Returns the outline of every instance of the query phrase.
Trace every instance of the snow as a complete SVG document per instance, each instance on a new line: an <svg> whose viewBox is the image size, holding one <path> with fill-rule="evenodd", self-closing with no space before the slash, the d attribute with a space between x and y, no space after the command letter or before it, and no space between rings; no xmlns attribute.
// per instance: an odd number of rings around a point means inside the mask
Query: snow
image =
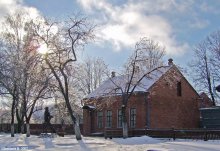
<svg viewBox="0 0 220 151"><path fill-rule="evenodd" d="M125 92L125 88L127 87L127 82L128 82L130 77L127 75L120 75L122 76L118 76L111 78L110 78L102 83L99 87L87 96L86 97L87 99L92 98L94 98L102 96L107 96L113 94L113 95L118 94L120 95L121 94L121 90L115 88L119 87L123 89L123 92ZM142 79L142 80L139 84L135 89L134 92L147 92L150 87L157 81L158 81L160 77L166 73L171 67L172 66L165 66L153 71ZM133 79L133 83L136 83L143 75L141 72L140 74L136 74L134 78ZM132 88L131 86L131 88L130 91Z"/></svg>
<svg viewBox="0 0 220 151"><path fill-rule="evenodd" d="M138 137L134 137L125 139L121 138L105 139L102 137L83 137L83 139L79 141L76 140L74 135L66 135L65 137L43 138L36 136L32 135L28 138L24 135L20 134L16 134L14 138L10 137L10 134L0 133L0 150L26 150L41 151L45 150L58 151L73 151L71 150L78 151L188 151L186 150L193 151L220 151L220 140L214 140L206 141L200 140L178 139L175 141L168 139L159 139L153 138L146 136Z"/></svg>
<svg viewBox="0 0 220 151"><path fill-rule="evenodd" d="M220 106L216 106L212 107L202 108L199 109L202 110L211 110L209 109L214 110L219 110L220 108Z"/></svg>

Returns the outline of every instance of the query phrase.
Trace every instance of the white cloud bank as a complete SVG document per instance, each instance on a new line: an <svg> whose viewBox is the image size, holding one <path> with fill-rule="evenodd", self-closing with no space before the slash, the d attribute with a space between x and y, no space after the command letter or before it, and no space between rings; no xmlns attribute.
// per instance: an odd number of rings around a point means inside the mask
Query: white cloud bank
<svg viewBox="0 0 220 151"><path fill-rule="evenodd" d="M100 44L107 42L112 44L115 51L121 51L125 47L134 48L135 43L142 37L149 37L159 42L166 47L167 55L182 55L189 47L187 43L181 42L177 40L177 33L175 25L171 22L174 20L178 20L182 23L187 22L190 24L187 28L191 28L200 29L204 28L209 25L209 22L198 17L195 10L193 9L193 5L198 5L198 8L204 12L211 11L216 13L219 12L213 5L212 7L207 3L198 3L193 0L186 0L182 1L178 0L77 0L78 2L86 12L97 17L98 25L101 25L100 29L97 35L100 39ZM23 0L0 0L0 23L4 16L17 10L25 10L29 12L33 17L40 16L39 12L36 8L32 7L25 6ZM187 21L185 20L178 19L179 15L184 15L192 19ZM170 14L175 17L166 17ZM183 30L182 28L177 30ZM186 19L184 17L181 19Z"/></svg>
<svg viewBox="0 0 220 151"><path fill-rule="evenodd" d="M32 7L25 6L23 3L23 0L0 0L0 23L3 20L5 16L11 13L13 13L17 11L25 11L29 13L31 17L36 18L38 16L40 16L40 14L38 10L36 8Z"/></svg>
<svg viewBox="0 0 220 151"><path fill-rule="evenodd" d="M187 43L180 43L175 39L175 35L172 27L168 20L160 15L157 14L165 12L173 11L173 13L178 12L182 12L187 11L189 5L193 2L190 0L183 1L180 6L175 0L156 0L152 1L134 0L128 0L127 3L120 5L115 5L115 6L108 1L104 0L77 0L81 5L87 12L101 16L103 20L100 32L98 33L98 37L102 39L102 42L110 41L113 45L116 51L120 51L124 47L129 47L133 48L136 42L142 37L149 37L160 43L166 47L167 54L172 55L179 55L183 54L185 50L189 47Z"/></svg>

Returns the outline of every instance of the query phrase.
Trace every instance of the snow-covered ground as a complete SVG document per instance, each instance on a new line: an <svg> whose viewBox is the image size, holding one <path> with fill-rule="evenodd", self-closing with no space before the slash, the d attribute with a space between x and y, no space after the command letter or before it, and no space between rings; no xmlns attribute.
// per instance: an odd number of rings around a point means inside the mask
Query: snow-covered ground
<svg viewBox="0 0 220 151"><path fill-rule="evenodd" d="M5 134L1 133L0 136L0 150L37 150L35 151L47 150L76 151L220 151L220 140L211 141L193 140L177 140L175 141L167 139L158 139L152 138L145 136L140 137L136 137L125 139L120 138L106 139L99 137L83 137L83 140L77 141L74 135L70 135L63 137L46 138L42 138L33 135L27 139L25 135L17 135L13 138L10 137L10 134Z"/></svg>

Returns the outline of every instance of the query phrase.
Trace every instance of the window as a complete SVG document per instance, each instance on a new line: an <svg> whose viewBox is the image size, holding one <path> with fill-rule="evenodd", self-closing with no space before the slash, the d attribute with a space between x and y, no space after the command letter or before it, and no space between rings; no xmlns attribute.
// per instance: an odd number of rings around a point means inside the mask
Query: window
<svg viewBox="0 0 220 151"><path fill-rule="evenodd" d="M177 96L182 96L182 93L181 82L178 82L177 85Z"/></svg>
<svg viewBox="0 0 220 151"><path fill-rule="evenodd" d="M103 126L103 112L97 112L97 124L98 128L102 128Z"/></svg>
<svg viewBox="0 0 220 151"><path fill-rule="evenodd" d="M112 127L112 111L108 110L107 112L106 121L106 127Z"/></svg>
<svg viewBox="0 0 220 151"><path fill-rule="evenodd" d="M135 108L131 108L130 111L130 126L131 128L135 128L136 124L136 109Z"/></svg>
<svg viewBox="0 0 220 151"><path fill-rule="evenodd" d="M118 111L118 127L122 127L122 110L120 108Z"/></svg>

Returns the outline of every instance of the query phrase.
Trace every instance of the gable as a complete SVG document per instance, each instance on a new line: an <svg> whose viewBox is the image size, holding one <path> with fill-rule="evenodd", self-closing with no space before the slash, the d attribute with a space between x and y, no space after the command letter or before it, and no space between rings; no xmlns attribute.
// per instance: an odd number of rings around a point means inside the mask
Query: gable
<svg viewBox="0 0 220 151"><path fill-rule="evenodd" d="M199 94L197 92L192 86L189 82L183 75L178 68L174 65L172 65L172 67L155 82L149 89L149 91L150 93L155 95L155 91L161 92L159 91L164 91L165 95L168 95L168 93L172 96L177 96L178 91L177 89L179 82L181 85L181 91L185 92L182 94L186 95L189 94L197 99L199 98Z"/></svg>

